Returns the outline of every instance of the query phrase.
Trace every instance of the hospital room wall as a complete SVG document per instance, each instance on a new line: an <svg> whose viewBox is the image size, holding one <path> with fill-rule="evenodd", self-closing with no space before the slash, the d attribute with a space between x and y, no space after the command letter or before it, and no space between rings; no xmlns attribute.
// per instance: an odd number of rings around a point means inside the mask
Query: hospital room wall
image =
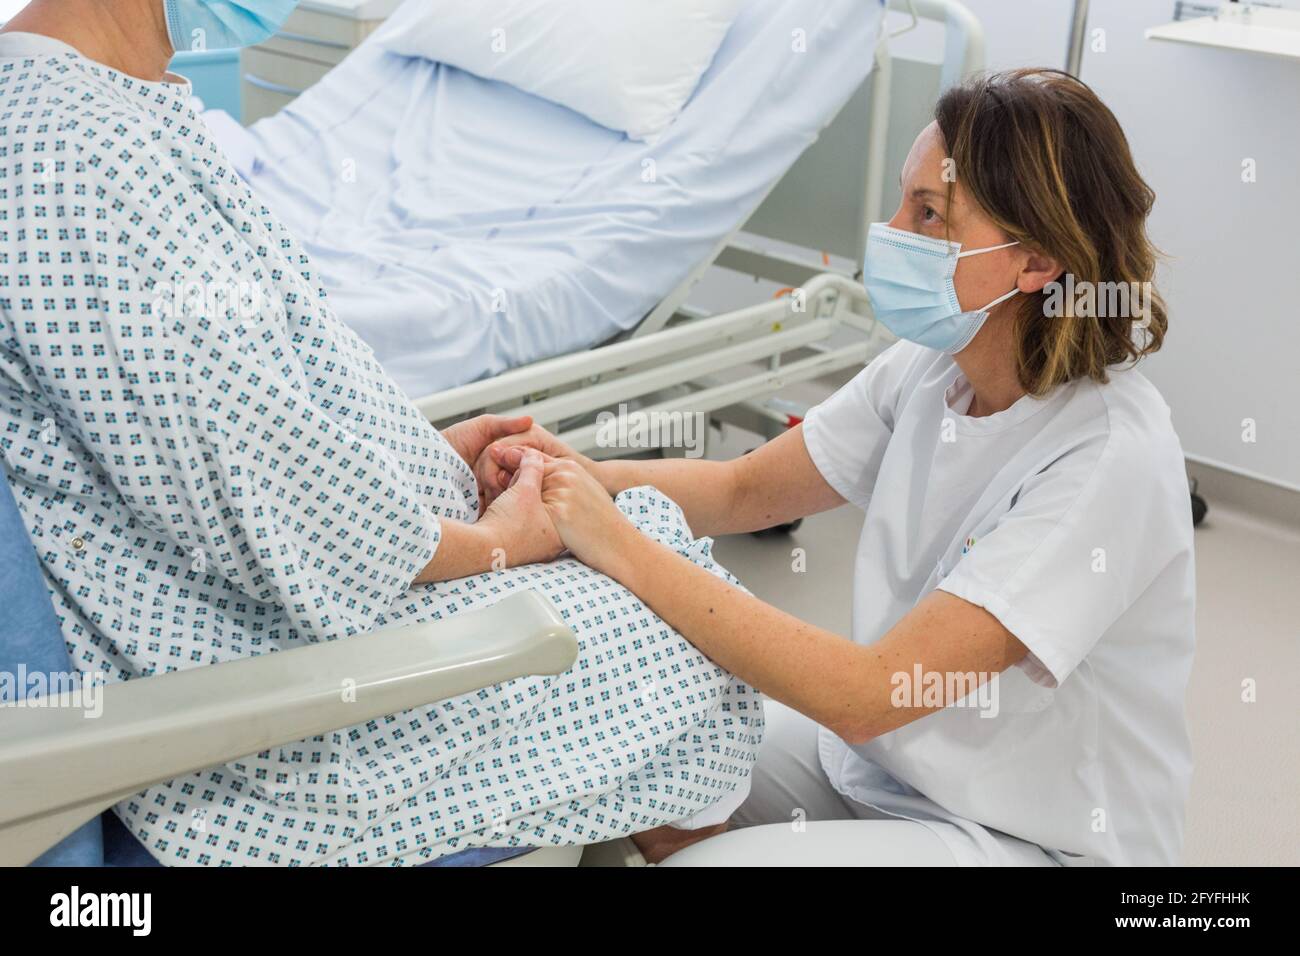
<svg viewBox="0 0 1300 956"><path fill-rule="evenodd" d="M1073 9L1073 0L961 0L985 27L986 58L989 68L998 70L1032 66L1064 67L1068 35ZM913 35L905 35L894 49L902 55L935 59L943 49L940 26L927 24ZM901 13L891 13L890 29L908 24L908 18Z"/></svg>
<svg viewBox="0 0 1300 956"><path fill-rule="evenodd" d="M1150 361L1147 373L1169 401L1186 454L1192 459L1300 490L1300 404L1295 396L1300 369L1300 128L1300 61L1148 40L1144 29L1172 21L1174 0L1093 0L1088 29L1105 29L1105 52L1086 49L1082 75L1119 116L1142 170L1158 196L1151 223L1154 241L1168 255L1157 280L1169 303L1170 329L1166 349ZM1255 170L1255 181L1243 175L1244 164Z"/></svg>
<svg viewBox="0 0 1300 956"><path fill-rule="evenodd" d="M1150 227L1155 241L1167 257L1156 278L1170 308L1170 330L1164 350L1143 366L1171 407L1188 458L1300 491L1300 405L1295 394L1300 366L1300 128L1300 61L1145 40L1145 29L1173 21L1177 0L1092 0L1082 76L1116 112L1129 138L1140 168L1158 196ZM1036 65L1063 66L1073 0L963 0L984 24L990 70ZM901 38L898 49L915 56L939 46L937 37L920 32ZM1258 181L1242 182L1243 161L1254 160ZM1104 30L1105 51L1091 47L1096 30ZM1284 0L1288 7L1300 8L1300 0Z"/></svg>

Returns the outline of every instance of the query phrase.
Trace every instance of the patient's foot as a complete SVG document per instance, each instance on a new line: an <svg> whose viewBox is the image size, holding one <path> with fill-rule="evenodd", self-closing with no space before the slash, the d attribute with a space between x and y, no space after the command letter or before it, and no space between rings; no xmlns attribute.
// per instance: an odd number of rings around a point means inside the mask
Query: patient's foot
<svg viewBox="0 0 1300 956"><path fill-rule="evenodd" d="M692 830L679 829L669 825L662 826L640 833L632 835L631 839L649 864L658 863L679 850L709 837L721 834L726 831L729 823L725 822L716 826Z"/></svg>

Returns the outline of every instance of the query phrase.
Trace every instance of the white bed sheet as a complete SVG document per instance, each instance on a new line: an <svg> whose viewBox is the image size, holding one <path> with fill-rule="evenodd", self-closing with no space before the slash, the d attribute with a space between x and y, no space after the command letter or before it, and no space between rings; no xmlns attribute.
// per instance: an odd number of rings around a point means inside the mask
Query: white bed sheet
<svg viewBox="0 0 1300 956"><path fill-rule="evenodd" d="M876 0L752 0L731 31L694 96L673 126L652 146L636 143L555 104L448 67L387 52L383 38L415 12L411 1L338 67L278 114L250 127L253 160L244 171L253 186L306 246L338 315L372 346L389 372L411 396L426 395L542 358L591 347L636 324L738 225L848 99L869 72L883 8ZM807 52L796 52L801 30Z"/></svg>

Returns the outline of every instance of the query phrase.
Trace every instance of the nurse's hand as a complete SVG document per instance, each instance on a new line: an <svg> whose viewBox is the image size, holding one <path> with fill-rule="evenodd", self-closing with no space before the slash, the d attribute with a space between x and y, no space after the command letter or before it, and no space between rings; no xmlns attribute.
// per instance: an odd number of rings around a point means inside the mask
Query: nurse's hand
<svg viewBox="0 0 1300 956"><path fill-rule="evenodd" d="M534 451L534 460L523 464L506 490L498 495L474 527L487 535L490 546L490 567L495 570L527 564L551 561L564 551L564 546L542 501L543 459Z"/></svg>
<svg viewBox="0 0 1300 956"><path fill-rule="evenodd" d="M621 581L629 563L633 562L637 546L646 540L616 506L605 488L579 463L570 459L547 458L537 451L529 450L524 453L521 471L529 469L531 461L544 466L541 498L562 542L575 557L592 568Z"/></svg>
<svg viewBox="0 0 1300 956"><path fill-rule="evenodd" d="M497 415L485 414L453 424L442 430L441 434L470 468L475 470L479 485L480 515L487 505L504 489L504 485L498 485L494 480L490 490L485 487L483 476L479 475L478 464L484 457L485 448L500 439L527 432L534 427L532 417L527 415L510 418Z"/></svg>
<svg viewBox="0 0 1300 956"><path fill-rule="evenodd" d="M475 466L475 472L481 494L485 495L488 502L507 487L518 467L523 454L529 447L539 451L549 458L573 460L588 466L591 461L554 436L542 426L533 424L530 428L502 437L489 445Z"/></svg>

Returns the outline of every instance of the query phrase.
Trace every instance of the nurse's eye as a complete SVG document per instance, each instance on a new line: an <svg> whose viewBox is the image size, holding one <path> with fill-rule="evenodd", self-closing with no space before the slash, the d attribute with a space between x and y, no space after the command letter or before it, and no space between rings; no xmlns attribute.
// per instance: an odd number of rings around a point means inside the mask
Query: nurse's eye
<svg viewBox="0 0 1300 956"><path fill-rule="evenodd" d="M922 226L931 226L942 222L942 218L938 212L932 206L926 205L922 208L920 222Z"/></svg>

